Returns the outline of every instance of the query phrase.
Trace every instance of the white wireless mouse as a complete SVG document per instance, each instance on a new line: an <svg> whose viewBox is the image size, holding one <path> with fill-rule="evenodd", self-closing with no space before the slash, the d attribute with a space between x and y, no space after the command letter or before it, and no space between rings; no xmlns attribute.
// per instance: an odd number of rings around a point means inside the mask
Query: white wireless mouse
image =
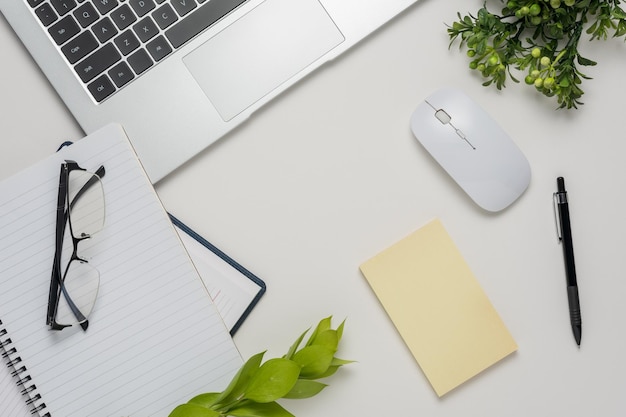
<svg viewBox="0 0 626 417"><path fill-rule="evenodd" d="M450 88L445 88L435 92L424 100L413 113L411 119L411 129L416 138L431 155L470 197L474 202L487 211L496 212L508 207L525 191L529 184L531 175L528 161L506 132L476 103L461 91Z"/></svg>

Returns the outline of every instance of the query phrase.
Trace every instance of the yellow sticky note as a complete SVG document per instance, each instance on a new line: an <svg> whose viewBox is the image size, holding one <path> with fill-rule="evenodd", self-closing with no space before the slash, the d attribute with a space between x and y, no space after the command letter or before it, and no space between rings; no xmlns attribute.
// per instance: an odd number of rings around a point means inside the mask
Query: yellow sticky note
<svg viewBox="0 0 626 417"><path fill-rule="evenodd" d="M443 395L516 350L517 346L511 335L466 263L458 249L439 220L434 220L363 264L359 267L439 397Z"/></svg>

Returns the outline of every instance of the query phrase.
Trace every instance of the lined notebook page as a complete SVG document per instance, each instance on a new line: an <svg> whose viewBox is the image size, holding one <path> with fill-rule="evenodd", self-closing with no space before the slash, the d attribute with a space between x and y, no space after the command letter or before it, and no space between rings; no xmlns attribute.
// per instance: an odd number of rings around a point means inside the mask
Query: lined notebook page
<svg viewBox="0 0 626 417"><path fill-rule="evenodd" d="M52 417L143 416L166 416L178 404L198 393L223 389L242 362L226 328L181 243L167 215L120 127L110 125L0 184L0 316ZM55 236L55 211L60 164L63 159L72 159L93 172L101 165L105 166L106 174L103 179L106 205L105 229L79 246L80 254L101 272L100 289L87 333L76 326L57 332L49 331L45 321Z"/></svg>

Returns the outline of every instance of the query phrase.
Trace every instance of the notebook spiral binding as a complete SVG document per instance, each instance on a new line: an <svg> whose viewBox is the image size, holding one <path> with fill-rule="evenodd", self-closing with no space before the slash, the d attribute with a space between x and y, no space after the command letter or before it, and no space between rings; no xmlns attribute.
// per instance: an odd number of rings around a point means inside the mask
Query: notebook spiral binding
<svg viewBox="0 0 626 417"><path fill-rule="evenodd" d="M30 412L34 415L38 415L41 417L52 417L46 410L46 405L42 400L41 395L37 392L37 388L27 371L26 367L22 364L22 360L18 353L1 320L0 321L0 352L2 357L14 378L17 385L22 388L21 393L24 396L26 404L31 408Z"/></svg>

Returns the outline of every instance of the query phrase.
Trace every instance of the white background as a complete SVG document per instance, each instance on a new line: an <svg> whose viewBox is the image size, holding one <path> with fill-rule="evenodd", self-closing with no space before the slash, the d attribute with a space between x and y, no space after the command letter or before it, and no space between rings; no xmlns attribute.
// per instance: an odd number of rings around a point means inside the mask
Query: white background
<svg viewBox="0 0 626 417"><path fill-rule="evenodd" d="M269 348L268 357L282 355L297 336L324 316L333 315L336 322L348 318L338 356L359 361L344 368L328 382L332 385L314 399L282 402L296 416L527 416L532 415L619 416L626 410L626 338L624 327L626 223L623 218L626 144L623 130L626 46L622 40L583 42L579 50L600 64L584 71L595 79L583 83L585 105L578 110L555 110L557 103L511 81L503 92L482 87L480 75L470 72L465 54L449 44L445 24L454 21L457 11L476 13L483 0L423 0L341 57L321 68L253 116L249 121L156 186L166 208L199 233L267 282L268 292L234 338L244 357ZM519 351L439 400L358 270L358 265L435 217L439 216L519 345ZM476 207L413 138L408 125L411 112L424 97L443 85L461 88L479 103L504 127L528 158L532 169L531 186L517 203L501 213L489 214ZM54 152L62 140L78 140L83 134L2 17L0 21L0 113L2 133L0 179ZM583 341L577 348L569 324L563 262L555 231L552 197L559 174L567 179L583 319ZM501 2L487 1L497 11Z"/></svg>

